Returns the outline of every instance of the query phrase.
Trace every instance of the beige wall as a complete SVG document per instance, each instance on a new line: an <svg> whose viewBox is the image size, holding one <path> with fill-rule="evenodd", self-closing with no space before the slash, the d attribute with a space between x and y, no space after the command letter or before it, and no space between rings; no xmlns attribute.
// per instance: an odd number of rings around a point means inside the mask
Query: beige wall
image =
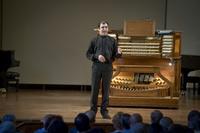
<svg viewBox="0 0 200 133"><path fill-rule="evenodd" d="M86 85L90 84L91 72L91 62L86 59L85 54L91 38L95 36L95 32L93 30L100 20L109 20L112 29L122 29L124 20L141 19L152 19L156 21L156 29L164 29L164 18L165 0L100 0L102 1L94 0L4 0L3 5L4 9L3 24L3 49L15 50L17 59L21 61L20 67L15 69L21 73L20 82L23 83L46 84L81 84ZM169 27L176 30L176 26L183 28L178 25L180 23L173 17L179 16L181 12L176 14L177 6L181 0L176 0L176 5L169 0L169 9L174 11L168 11L168 16L171 20L168 20ZM181 31L183 29L177 29ZM187 53L187 51L182 50Z"/></svg>
<svg viewBox="0 0 200 133"><path fill-rule="evenodd" d="M168 14L167 24L169 29L172 29L183 32L182 33L182 52L183 54L194 55L200 55L200 16L200 7L199 9L200 1L198 0L168 0L169 2Z"/></svg>

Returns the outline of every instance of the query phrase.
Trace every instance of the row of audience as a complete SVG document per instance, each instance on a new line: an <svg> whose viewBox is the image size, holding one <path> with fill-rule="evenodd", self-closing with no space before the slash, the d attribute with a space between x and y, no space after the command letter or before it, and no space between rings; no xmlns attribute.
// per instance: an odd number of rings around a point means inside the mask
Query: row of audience
<svg viewBox="0 0 200 133"><path fill-rule="evenodd" d="M127 113L121 112L116 113L113 117L112 120L114 131L111 133L200 133L200 112L197 110L193 110L189 112L188 117L188 124L187 126L174 123L172 119L169 117L163 115L163 113L158 110L154 110L151 114L151 123L149 124L144 123L143 120L142 116L138 113L134 113L131 115ZM105 132L102 128L98 127L93 127L92 124L94 124L95 120L95 113L91 111L88 111L84 113L80 113L75 117L74 122L75 127L69 129L67 125L64 121L62 117L63 116L51 114L45 115L43 119L41 120L43 124L43 128L38 129L33 133L89 133L105 133ZM16 125L15 123L16 119L14 115L10 114L5 114L7 115L4 115L1 121L0 128L0 133L19 133L21 132L16 129Z"/></svg>
<svg viewBox="0 0 200 133"><path fill-rule="evenodd" d="M192 110L188 115L188 126L186 126L179 124L175 124L171 118L163 115L159 110L156 110L151 113L151 123L149 124L144 123L143 120L142 116L138 113L135 113L131 115L126 113L120 112L119 112L116 114L114 116L112 120L115 131L112 133L200 133L200 112L196 110Z"/></svg>

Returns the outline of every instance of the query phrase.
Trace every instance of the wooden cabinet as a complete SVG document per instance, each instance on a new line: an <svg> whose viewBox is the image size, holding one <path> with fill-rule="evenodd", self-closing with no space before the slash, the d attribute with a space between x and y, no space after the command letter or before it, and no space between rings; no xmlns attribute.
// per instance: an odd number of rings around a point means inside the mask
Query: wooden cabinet
<svg viewBox="0 0 200 133"><path fill-rule="evenodd" d="M181 67L180 60L181 38L181 33L177 32L171 32L166 34L158 34L152 37L141 37L125 36L121 34L116 34L113 36L117 39L118 45L122 50L122 58L116 59L113 63L113 76L110 89L109 106L126 106L149 107L159 107L174 108L178 108L179 97L180 91L180 75ZM99 95L99 104L101 101L101 95Z"/></svg>

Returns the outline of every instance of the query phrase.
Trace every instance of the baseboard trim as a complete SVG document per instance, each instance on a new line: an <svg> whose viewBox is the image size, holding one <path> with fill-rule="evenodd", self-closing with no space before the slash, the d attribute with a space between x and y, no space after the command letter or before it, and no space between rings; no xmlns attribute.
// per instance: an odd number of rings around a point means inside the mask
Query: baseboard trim
<svg viewBox="0 0 200 133"><path fill-rule="evenodd" d="M28 84L20 83L19 86L20 89L45 89L43 90L48 89L52 89L67 90L91 90L91 86L89 85L70 85L64 84L66 85L58 84Z"/></svg>

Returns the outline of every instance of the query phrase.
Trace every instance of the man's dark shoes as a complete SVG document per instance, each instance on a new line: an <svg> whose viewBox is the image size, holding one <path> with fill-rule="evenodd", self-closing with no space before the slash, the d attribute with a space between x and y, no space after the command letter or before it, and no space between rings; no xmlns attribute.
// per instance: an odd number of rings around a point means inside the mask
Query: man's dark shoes
<svg viewBox="0 0 200 133"><path fill-rule="evenodd" d="M107 113L101 113L103 119L111 119L110 115L106 112Z"/></svg>

